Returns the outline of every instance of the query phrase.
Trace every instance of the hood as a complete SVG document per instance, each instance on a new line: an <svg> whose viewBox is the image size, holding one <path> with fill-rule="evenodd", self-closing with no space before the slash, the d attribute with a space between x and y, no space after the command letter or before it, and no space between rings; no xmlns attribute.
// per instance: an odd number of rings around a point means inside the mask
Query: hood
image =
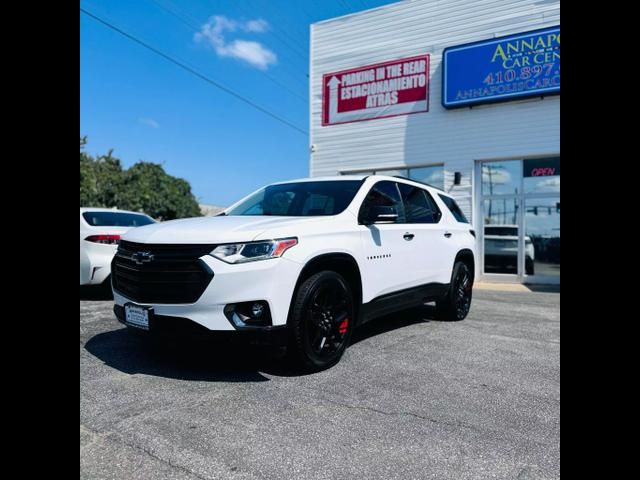
<svg viewBox="0 0 640 480"><path fill-rule="evenodd" d="M318 217L288 217L266 216L218 216L214 217L201 217L168 221L136 228L129 231L122 238L122 240L140 243L157 244L193 244L206 243L215 244L235 242L245 242L255 240L281 237L279 231L285 231L289 227L293 227L318 221ZM266 236L259 238L263 232Z"/></svg>

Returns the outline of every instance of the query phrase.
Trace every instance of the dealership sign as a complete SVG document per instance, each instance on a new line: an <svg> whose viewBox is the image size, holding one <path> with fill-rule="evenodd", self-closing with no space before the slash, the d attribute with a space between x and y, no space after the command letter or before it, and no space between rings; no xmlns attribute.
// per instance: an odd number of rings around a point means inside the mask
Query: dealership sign
<svg viewBox="0 0 640 480"><path fill-rule="evenodd" d="M454 108L484 103L512 100L520 98L560 93L560 26L544 29L446 48L443 52L443 92L442 103L445 108Z"/></svg>
<svg viewBox="0 0 640 480"><path fill-rule="evenodd" d="M418 56L329 73L323 75L322 106L322 126L428 111L429 55Z"/></svg>

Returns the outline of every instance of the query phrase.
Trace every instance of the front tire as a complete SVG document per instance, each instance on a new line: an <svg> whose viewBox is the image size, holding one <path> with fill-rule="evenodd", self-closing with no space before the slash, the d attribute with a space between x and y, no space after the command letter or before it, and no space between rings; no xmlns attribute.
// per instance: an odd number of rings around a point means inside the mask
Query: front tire
<svg viewBox="0 0 640 480"><path fill-rule="evenodd" d="M322 271L311 276L302 283L295 293L289 324L290 334L288 353L295 366L310 372L319 371L330 367L338 363L348 344L354 327L355 311L353 296L350 287L341 275L332 271Z"/></svg>
<svg viewBox="0 0 640 480"><path fill-rule="evenodd" d="M435 302L438 316L441 320L450 321L459 321L464 319L470 310L472 295L473 278L467 265L462 262L456 262L454 266L452 277L447 295L443 300Z"/></svg>

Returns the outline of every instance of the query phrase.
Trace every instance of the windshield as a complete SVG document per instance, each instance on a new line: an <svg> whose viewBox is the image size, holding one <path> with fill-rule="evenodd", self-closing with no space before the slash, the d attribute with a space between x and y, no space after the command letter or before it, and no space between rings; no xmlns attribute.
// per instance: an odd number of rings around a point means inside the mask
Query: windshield
<svg viewBox="0 0 640 480"><path fill-rule="evenodd" d="M118 212L96 211L83 212L83 217L88 224L92 226L108 226L135 227L156 223L153 219L145 215L139 214Z"/></svg>
<svg viewBox="0 0 640 480"><path fill-rule="evenodd" d="M226 212L227 215L255 215L284 216L317 216L336 215L344 211L356 194L362 183L360 180L338 180L336 181L315 181L270 185L253 194L234 208Z"/></svg>

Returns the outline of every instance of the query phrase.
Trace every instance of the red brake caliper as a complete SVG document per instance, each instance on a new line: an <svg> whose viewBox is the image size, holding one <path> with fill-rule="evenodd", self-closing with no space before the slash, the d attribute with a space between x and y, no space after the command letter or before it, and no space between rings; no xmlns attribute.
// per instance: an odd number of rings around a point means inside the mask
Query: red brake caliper
<svg viewBox="0 0 640 480"><path fill-rule="evenodd" d="M349 319L346 319L342 321L342 322L339 326L339 333L342 334L346 333L348 327L349 321Z"/></svg>

